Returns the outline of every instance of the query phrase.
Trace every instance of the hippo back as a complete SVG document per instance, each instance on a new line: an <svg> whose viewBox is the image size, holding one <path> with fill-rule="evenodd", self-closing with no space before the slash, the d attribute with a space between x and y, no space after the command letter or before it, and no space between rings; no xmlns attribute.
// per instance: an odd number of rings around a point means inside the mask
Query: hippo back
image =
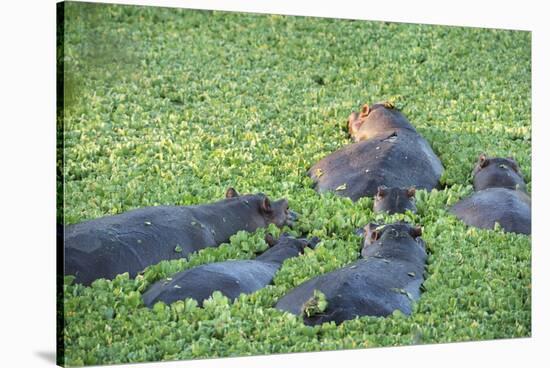
<svg viewBox="0 0 550 368"><path fill-rule="evenodd" d="M239 197L223 200L214 204L191 206L161 206L147 207L71 225L65 227L64 241L65 259L65 274L75 275L78 283L88 284L98 278L113 278L120 273L129 272L131 278L148 266L166 260L182 258L195 251L208 247L212 247L228 241L230 236L240 230L252 231L266 224L264 220L246 197Z"/></svg>
<svg viewBox="0 0 550 368"><path fill-rule="evenodd" d="M345 267L307 281L289 292L277 302L276 308L290 312L298 315L302 313L303 306L313 295L315 290L321 291L325 296L328 302L326 310L322 313L308 317L304 315L304 323L310 325L331 321L338 323L363 315L376 316L386 316L398 309L405 314L412 313L412 302L420 297L420 286L423 281L423 265L418 265L408 262L372 257L359 260Z"/></svg>
<svg viewBox="0 0 550 368"><path fill-rule="evenodd" d="M88 284L99 277L112 278L120 273L129 272L131 277L147 266L163 260L180 258L195 250L195 245L214 246L215 242L214 236L196 222L191 210L185 207L173 206L159 206L139 209L112 216L105 217L67 226L65 232L65 273L75 275L78 282Z"/></svg>
<svg viewBox="0 0 550 368"><path fill-rule="evenodd" d="M430 190L437 186L443 169L440 161L424 138L415 132L403 129L389 135L372 137L373 138L346 146L324 158L312 167L308 173L315 183L316 190L320 192L333 191L338 195L350 197L353 201L365 196L374 196L379 186L384 185L390 187L413 187Z"/></svg>
<svg viewBox="0 0 550 368"><path fill-rule="evenodd" d="M463 221L468 225L485 229L493 229L497 221L505 231L526 234L531 234L531 202L529 197L522 191L504 188L489 188L478 191L469 197L458 202L451 208L451 212Z"/></svg>
<svg viewBox="0 0 550 368"><path fill-rule="evenodd" d="M204 300L209 298L214 291L219 291L233 301L242 293L251 293L269 284L279 268L279 264L250 260L236 260L202 265L176 274L168 281L161 280L151 286L143 296L145 305L150 307L159 301L169 304L182 299L193 298L201 305Z"/></svg>

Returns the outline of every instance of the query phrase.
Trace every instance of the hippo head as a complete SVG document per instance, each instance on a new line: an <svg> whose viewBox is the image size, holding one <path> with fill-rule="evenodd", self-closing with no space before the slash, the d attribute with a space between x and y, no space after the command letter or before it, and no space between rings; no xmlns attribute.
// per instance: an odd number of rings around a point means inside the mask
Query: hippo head
<svg viewBox="0 0 550 368"><path fill-rule="evenodd" d="M306 247L314 249L320 241L319 237L314 237L310 239L304 238L297 238L285 232L276 240L271 233L266 234L265 239L266 242L270 248L277 247L294 247L302 253Z"/></svg>
<svg viewBox="0 0 550 368"><path fill-rule="evenodd" d="M278 227L282 227L286 225L292 227L299 216L289 209L288 201L284 198L273 202L264 193L241 195L233 188L228 188L226 192L226 198L228 199L235 198L240 200L255 208L262 217L266 226L272 223Z"/></svg>
<svg viewBox="0 0 550 368"><path fill-rule="evenodd" d="M399 188L395 187L389 188L385 186L379 186L377 193L374 199L374 213L386 212L390 214L403 213L407 210L414 212L416 212L415 199L415 195L416 191L414 187L406 188Z"/></svg>
<svg viewBox="0 0 550 368"><path fill-rule="evenodd" d="M319 241L316 237L309 240L304 238L297 238L285 233L280 236L278 240L275 240L271 234L266 234L265 240L269 247L269 248L255 259L259 261L276 263L281 264L287 259L298 255L304 253L304 249L308 247L313 249Z"/></svg>
<svg viewBox="0 0 550 368"><path fill-rule="evenodd" d="M409 238L416 241L422 234L422 229L418 226L413 226L405 222L398 222L393 224L383 225L372 223L367 224L364 228L364 241L361 255L366 258L369 254L369 248L378 242L382 243L386 240L402 238Z"/></svg>
<svg viewBox="0 0 550 368"><path fill-rule="evenodd" d="M475 166L472 174L474 178L474 190L477 191L489 188L499 187L501 188L516 189L524 191L526 190L524 180L517 163L513 158L501 158L497 157L493 158L489 158L485 154L481 154Z"/></svg>
<svg viewBox="0 0 550 368"><path fill-rule="evenodd" d="M348 124L349 132L352 138L356 142L368 139L381 134L391 134L398 129L409 129L414 131L414 128L408 121L391 102L381 102L370 106L366 104L363 105L360 112L352 112L348 119Z"/></svg>

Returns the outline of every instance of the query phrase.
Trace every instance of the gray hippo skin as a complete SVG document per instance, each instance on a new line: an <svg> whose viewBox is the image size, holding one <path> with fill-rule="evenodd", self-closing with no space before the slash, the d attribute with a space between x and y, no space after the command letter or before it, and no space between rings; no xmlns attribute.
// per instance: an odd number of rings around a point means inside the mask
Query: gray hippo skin
<svg viewBox="0 0 550 368"><path fill-rule="evenodd" d="M504 231L525 234L531 234L531 199L522 191L504 188L489 188L477 192L465 199L460 201L451 208L451 212L469 226L485 229L493 229L497 221Z"/></svg>
<svg viewBox="0 0 550 368"><path fill-rule="evenodd" d="M379 186L407 188L413 186L417 188L430 190L438 186L443 169L442 164L427 142L415 129L405 117L389 103L384 103L371 106L364 105L360 114L352 113L349 119L349 128L351 136L357 143L346 146L324 158L310 168L308 175L313 179L315 189L319 192L332 191L339 195L349 197L355 201L362 197L375 195Z"/></svg>
<svg viewBox="0 0 550 368"><path fill-rule="evenodd" d="M412 303L420 298L420 287L424 280L424 269L427 256L421 236L421 230L402 222L379 227L375 224L366 225L365 240L362 254L363 258L342 268L312 279L296 287L278 301L275 308L303 316L305 325L314 325L333 320L336 324L361 316L387 316L398 310L407 315L412 312ZM304 307L314 295L315 290L322 292L328 303L326 309L322 312L311 315L304 314Z"/></svg>
<svg viewBox="0 0 550 368"><path fill-rule="evenodd" d="M219 291L224 295L233 300L243 293L248 294L260 289L271 283L273 278L286 259L297 256L302 253L306 246L313 248L319 240L315 238L310 241L303 239L297 239L283 234L276 243L269 233L266 240L271 247L253 260L233 260L202 265L173 275L170 281L160 281L152 285L142 296L145 305L149 307L160 301L168 304L188 298L193 298L202 306L203 301L209 298L214 291Z"/></svg>
<svg viewBox="0 0 550 368"><path fill-rule="evenodd" d="M473 170L474 184L474 190L478 191L489 188L501 188L516 189L526 191L526 186L518 165L516 161L511 157L505 158L490 158L483 154L479 158L479 159Z"/></svg>
<svg viewBox="0 0 550 368"><path fill-rule="evenodd" d="M229 240L230 236L241 230L252 232L261 227L265 227L272 223L280 227L292 224L295 214L289 211L287 199L282 199L272 203L265 194L245 195L240 196L232 187L226 191L226 199L215 203L195 206L158 206L141 208L116 215L96 219L64 227L65 274L76 276L75 282L88 285L98 278L113 279L116 275L128 272L131 278L146 267L164 260L183 258L191 253L207 247L215 247Z"/></svg>
<svg viewBox="0 0 550 368"><path fill-rule="evenodd" d="M473 171L475 193L457 203L449 211L470 226L485 229L493 229L497 221L504 231L525 234L531 234L531 201L525 190L525 184L516 162L510 158L488 158L482 154Z"/></svg>
<svg viewBox="0 0 550 368"><path fill-rule="evenodd" d="M388 214L403 213L408 210L416 214L417 209L415 203L415 195L416 191L414 187L406 188L388 188L384 186L379 186L374 200L374 204L373 208L375 213L387 212Z"/></svg>

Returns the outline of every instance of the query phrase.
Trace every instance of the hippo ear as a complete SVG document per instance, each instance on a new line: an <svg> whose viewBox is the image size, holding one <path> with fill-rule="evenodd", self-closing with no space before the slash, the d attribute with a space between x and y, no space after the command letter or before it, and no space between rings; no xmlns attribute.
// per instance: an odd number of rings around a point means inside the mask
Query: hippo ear
<svg viewBox="0 0 550 368"><path fill-rule="evenodd" d="M365 232L369 233L375 230L380 227L380 225L375 223L368 223L368 224L364 226L364 228Z"/></svg>
<svg viewBox="0 0 550 368"><path fill-rule="evenodd" d="M422 235L422 228L419 226L415 226L417 227L412 227L409 232L410 235L414 238L416 238Z"/></svg>
<svg viewBox="0 0 550 368"><path fill-rule="evenodd" d="M261 210L266 213L271 213L272 211L271 205L270 201L268 197L264 197L261 203Z"/></svg>
<svg viewBox="0 0 550 368"><path fill-rule="evenodd" d="M372 242L377 241L380 237L380 231L376 230L375 230L371 232L370 233L370 238Z"/></svg>
<svg viewBox="0 0 550 368"><path fill-rule="evenodd" d="M378 185L377 192L377 196L381 198L383 198L386 194L387 187L383 185L379 186Z"/></svg>
<svg viewBox="0 0 550 368"><path fill-rule="evenodd" d="M268 245L270 247L274 246L277 242L271 233L267 233L265 236L265 241Z"/></svg>
<svg viewBox="0 0 550 368"><path fill-rule="evenodd" d="M365 240L366 240L368 244L370 244L380 238L380 231L376 229L380 228L379 227L379 225L374 223L369 223L364 227L365 233L364 231Z"/></svg>
<svg viewBox="0 0 550 368"><path fill-rule="evenodd" d="M489 160L485 154L481 154L479 157L478 163L480 168L484 168L485 167L489 164Z"/></svg>
<svg viewBox="0 0 550 368"><path fill-rule="evenodd" d="M407 196L410 198L414 197L416 193L416 191L415 187L411 187L409 188L408 188L407 192Z"/></svg>
<svg viewBox="0 0 550 368"><path fill-rule="evenodd" d="M369 108L368 104L364 104L361 109L361 112L360 117L362 118L367 117L370 112L370 106Z"/></svg>
<svg viewBox="0 0 550 368"><path fill-rule="evenodd" d="M228 198L232 198L239 197L239 195L237 191L232 187L229 187L226 191L225 197Z"/></svg>
<svg viewBox="0 0 550 368"><path fill-rule="evenodd" d="M359 114L356 112L352 112L349 117L348 120L348 129L350 134L352 134L356 131L358 130L362 123L360 119L359 118Z"/></svg>

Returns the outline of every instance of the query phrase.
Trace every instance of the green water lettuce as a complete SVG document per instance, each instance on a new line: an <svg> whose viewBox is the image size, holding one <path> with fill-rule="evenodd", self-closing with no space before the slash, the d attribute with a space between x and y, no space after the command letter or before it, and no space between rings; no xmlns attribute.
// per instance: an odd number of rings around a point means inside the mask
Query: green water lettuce
<svg viewBox="0 0 550 368"><path fill-rule="evenodd" d="M66 9L64 64L65 101L61 150L65 165L58 167L64 178L64 223L73 223L149 205L190 205L220 200L230 185L242 193L263 192L274 198L285 197L300 217L294 229L262 228L253 233L239 232L221 247L205 249L184 260L165 261L147 268L133 280L125 273L110 281L98 280L89 287L78 285L68 276L63 284L65 363L71 365L136 362L480 340L531 336L531 242L529 236L469 228L449 214L447 208L472 192L470 173L479 154L515 157L531 189L530 32L245 14L68 2ZM354 202L331 194L317 195L305 173L318 159L351 142L346 132L348 115L363 103L392 100L433 147L445 167L440 190L416 192L418 214L374 215L370 197ZM361 317L338 325L305 326L300 318L271 308L280 296L308 279L341 267L359 258L361 240L354 231L370 222L383 223L402 219L421 226L429 255L423 292L410 318L397 313L387 318ZM278 237L281 231L318 237L323 241L314 249L285 262L270 286L231 301L216 292L201 309L191 298L167 306L161 303L145 309L140 296L152 283L201 264L232 259L249 259L266 249L265 233ZM311 311L322 311L322 295Z"/></svg>

